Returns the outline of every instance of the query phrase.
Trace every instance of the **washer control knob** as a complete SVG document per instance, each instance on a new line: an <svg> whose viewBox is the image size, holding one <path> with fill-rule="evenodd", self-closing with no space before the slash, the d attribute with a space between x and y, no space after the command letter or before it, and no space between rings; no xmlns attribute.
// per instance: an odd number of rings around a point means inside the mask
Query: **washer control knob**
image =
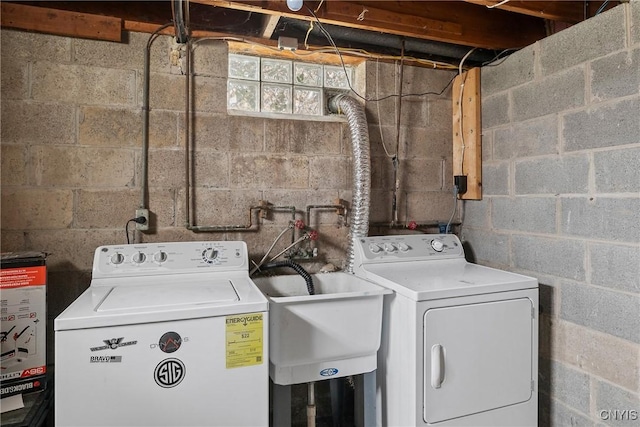
<svg viewBox="0 0 640 427"><path fill-rule="evenodd" d="M433 239L431 242L431 247L437 252L442 252L444 248L444 244L442 240L438 239Z"/></svg>
<svg viewBox="0 0 640 427"><path fill-rule="evenodd" d="M124 261L124 255L118 252L114 253L116 254L111 255L110 260L112 264L118 265L123 263Z"/></svg>
<svg viewBox="0 0 640 427"><path fill-rule="evenodd" d="M391 253L395 252L397 248L396 247L393 243L385 243L384 248L385 252Z"/></svg>
<svg viewBox="0 0 640 427"><path fill-rule="evenodd" d="M371 243L369 246L370 251L373 253L378 253L382 251L382 249L379 245L375 243Z"/></svg>
<svg viewBox="0 0 640 427"><path fill-rule="evenodd" d="M146 259L146 255L145 254L141 252L137 252L137 253L133 255L132 259L134 263L139 264L140 264L144 263Z"/></svg>
<svg viewBox="0 0 640 427"><path fill-rule="evenodd" d="M203 260L208 263L212 263L218 256L218 250L211 248L206 248L202 253Z"/></svg>
<svg viewBox="0 0 640 427"><path fill-rule="evenodd" d="M410 247L405 243L403 242L399 242L397 246L401 252L405 252L409 251Z"/></svg>
<svg viewBox="0 0 640 427"><path fill-rule="evenodd" d="M156 261L158 263L162 263L166 261L168 256L167 257L167 253L163 251L160 251L154 254L154 261Z"/></svg>

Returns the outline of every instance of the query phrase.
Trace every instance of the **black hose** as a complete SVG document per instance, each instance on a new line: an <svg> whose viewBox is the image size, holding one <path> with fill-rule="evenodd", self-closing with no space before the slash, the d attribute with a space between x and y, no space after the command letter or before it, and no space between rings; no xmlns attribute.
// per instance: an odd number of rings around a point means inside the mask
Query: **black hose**
<svg viewBox="0 0 640 427"><path fill-rule="evenodd" d="M260 267L261 270L265 270L283 267L287 267L291 268L296 271L299 275L303 277L306 283L307 288L309 295L315 295L315 290L312 277L302 266L290 260L285 261L273 262L265 264Z"/></svg>

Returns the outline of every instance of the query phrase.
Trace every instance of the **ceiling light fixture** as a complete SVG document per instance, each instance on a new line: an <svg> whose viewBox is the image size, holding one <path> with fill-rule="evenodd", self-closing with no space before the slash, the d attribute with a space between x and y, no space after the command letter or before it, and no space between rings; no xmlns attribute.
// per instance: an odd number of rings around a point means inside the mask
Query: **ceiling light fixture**
<svg viewBox="0 0 640 427"><path fill-rule="evenodd" d="M303 4L303 0L286 0L286 3L288 7L291 11L298 11L302 8Z"/></svg>

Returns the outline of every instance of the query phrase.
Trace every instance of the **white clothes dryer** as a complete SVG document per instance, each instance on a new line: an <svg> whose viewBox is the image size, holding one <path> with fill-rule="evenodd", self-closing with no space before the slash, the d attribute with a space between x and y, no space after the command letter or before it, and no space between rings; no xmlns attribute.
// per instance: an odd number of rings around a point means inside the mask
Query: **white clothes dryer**
<svg viewBox="0 0 640 427"><path fill-rule="evenodd" d="M245 242L182 242L103 246L95 251L91 286L55 320L55 426L251 426L268 425L268 302L249 277L247 248Z"/></svg>
<svg viewBox="0 0 640 427"><path fill-rule="evenodd" d="M385 426L510 426L537 426L538 320L538 283L534 278L469 263L465 259L462 244L454 234L438 235L408 235L359 238L355 250L354 273L396 292L385 296L381 346L378 356L378 424Z"/></svg>

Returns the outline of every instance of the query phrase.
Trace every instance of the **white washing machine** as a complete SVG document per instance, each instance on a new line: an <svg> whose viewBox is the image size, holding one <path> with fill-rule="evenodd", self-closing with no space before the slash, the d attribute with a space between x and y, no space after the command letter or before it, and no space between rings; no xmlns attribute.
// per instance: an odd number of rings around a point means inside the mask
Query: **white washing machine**
<svg viewBox="0 0 640 427"><path fill-rule="evenodd" d="M245 242L181 242L98 247L95 253L91 286L55 320L55 425L60 426L268 426L268 301L249 278L247 249Z"/></svg>
<svg viewBox="0 0 640 427"><path fill-rule="evenodd" d="M462 245L454 234L440 235L409 235L360 238L356 247L354 270L356 274L395 291L392 295L385 296L381 347L378 356L378 423L384 426L537 426L538 316L538 284L536 279L469 263L465 259Z"/></svg>

